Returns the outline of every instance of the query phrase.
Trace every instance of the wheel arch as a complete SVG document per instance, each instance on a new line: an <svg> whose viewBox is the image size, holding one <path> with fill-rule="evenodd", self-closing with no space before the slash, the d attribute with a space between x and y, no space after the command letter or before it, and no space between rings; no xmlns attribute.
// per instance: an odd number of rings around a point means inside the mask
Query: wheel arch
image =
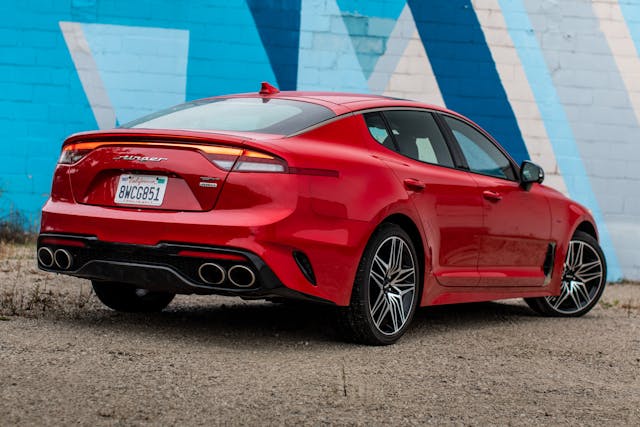
<svg viewBox="0 0 640 427"><path fill-rule="evenodd" d="M589 221L585 220L582 220L577 226L574 231L574 232L579 231L587 234L594 238L597 241L599 241L598 237L598 233L596 228L594 224Z"/></svg>
<svg viewBox="0 0 640 427"><path fill-rule="evenodd" d="M427 263L425 254L426 244L420 230L414 221L407 215L400 213L396 213L386 217L375 229L386 223L391 223L399 226L408 234L411 239L418 256L418 261L420 269L420 275L422 278L422 282L420 286L420 291L419 298L421 298L425 281L425 278Z"/></svg>

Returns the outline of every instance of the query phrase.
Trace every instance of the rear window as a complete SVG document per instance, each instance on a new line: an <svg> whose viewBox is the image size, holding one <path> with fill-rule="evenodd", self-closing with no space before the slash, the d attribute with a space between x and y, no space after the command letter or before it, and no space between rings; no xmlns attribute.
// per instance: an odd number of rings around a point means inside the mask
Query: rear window
<svg viewBox="0 0 640 427"><path fill-rule="evenodd" d="M121 126L128 128L207 130L253 132L285 135L289 135L333 117L335 113L329 109L319 105L306 102L281 99L249 98L221 98L210 100L189 102L142 118Z"/></svg>

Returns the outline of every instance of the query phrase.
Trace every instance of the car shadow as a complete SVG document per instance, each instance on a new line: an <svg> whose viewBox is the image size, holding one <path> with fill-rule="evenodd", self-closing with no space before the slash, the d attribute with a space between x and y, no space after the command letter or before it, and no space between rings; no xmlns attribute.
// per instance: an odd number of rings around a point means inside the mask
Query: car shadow
<svg viewBox="0 0 640 427"><path fill-rule="evenodd" d="M524 305L508 302L481 302L477 303L465 303L427 307L418 308L414 321L427 323L436 321L440 323L454 323L459 324L463 327L467 327L467 324L477 324L478 320L484 323L492 322L517 321L517 317L539 317L531 309Z"/></svg>
<svg viewBox="0 0 640 427"><path fill-rule="evenodd" d="M118 313L104 308L95 308L74 318L66 318L62 320L75 326L106 329L102 331L141 335L155 334L162 330L162 337L214 342L220 345L227 344L234 347L254 347L258 342L284 345L318 343L346 344L335 321L335 307L303 303L277 303L261 302L239 303L231 299L229 303L216 303L181 304L159 313L140 314L136 313ZM516 323L536 315L524 305L490 302L451 305L420 308L416 313L410 330L414 331L411 336L429 334L445 334L449 331L461 329L474 330L490 324Z"/></svg>

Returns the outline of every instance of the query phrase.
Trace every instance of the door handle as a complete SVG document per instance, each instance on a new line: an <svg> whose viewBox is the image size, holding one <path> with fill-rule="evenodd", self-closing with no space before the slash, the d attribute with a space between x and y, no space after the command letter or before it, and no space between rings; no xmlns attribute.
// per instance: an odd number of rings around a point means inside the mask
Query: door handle
<svg viewBox="0 0 640 427"><path fill-rule="evenodd" d="M427 185L419 180L411 178L408 178L404 180L404 185L406 189L414 191L421 191L425 189L426 186Z"/></svg>
<svg viewBox="0 0 640 427"><path fill-rule="evenodd" d="M501 194L497 192L488 190L487 190L483 192L483 197L488 200L493 202L497 202L501 200L502 198Z"/></svg>

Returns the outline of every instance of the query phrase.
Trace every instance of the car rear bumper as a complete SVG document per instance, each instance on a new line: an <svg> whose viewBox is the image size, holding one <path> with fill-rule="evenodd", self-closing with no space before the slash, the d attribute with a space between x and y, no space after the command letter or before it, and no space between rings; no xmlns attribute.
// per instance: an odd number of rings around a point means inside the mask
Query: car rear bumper
<svg viewBox="0 0 640 427"><path fill-rule="evenodd" d="M139 277L128 282L148 287L155 286L145 275L151 275L155 281L180 283L178 293L214 293L257 297L281 288L317 300L327 301L340 305L348 305L358 263L372 227L369 222L315 215L304 198L300 198L294 209L275 209L268 206L245 209L192 212L151 211L133 209L120 209L49 200L42 210L41 236L64 235L89 239L91 246L98 245L106 249L89 264L86 259L72 271L63 273L98 280L119 280L116 273L104 273L113 270L130 271L125 277L131 277L131 270L140 270ZM262 287L248 291L208 286L204 289L190 276L177 270L180 274L176 280L174 266L170 272L158 267L157 263L166 266L166 261L158 261L162 248L179 246L202 247L224 251L234 251L244 254L251 261ZM105 258L104 254L112 251L114 247L129 247L143 249L149 256L143 260L133 260L127 255L115 259ZM293 255L303 252L315 276L311 280ZM280 286L272 285L270 280L258 274L266 266ZM55 271L42 266L46 271ZM152 248L159 252L148 252Z"/></svg>
<svg viewBox="0 0 640 427"><path fill-rule="evenodd" d="M104 242L93 236L42 233L38 239L38 266L43 270L93 280L127 283L144 289L182 294L215 294L255 298L281 297L331 303L328 300L299 292L286 287L260 257L246 250L184 244L162 243L153 246ZM219 266L224 273L219 281L208 283L203 280L199 272L201 267L206 264ZM231 280L233 275L228 273L234 269L242 268L250 270L251 274L244 276L253 279L244 281ZM54 254L50 261L46 256L48 253Z"/></svg>

